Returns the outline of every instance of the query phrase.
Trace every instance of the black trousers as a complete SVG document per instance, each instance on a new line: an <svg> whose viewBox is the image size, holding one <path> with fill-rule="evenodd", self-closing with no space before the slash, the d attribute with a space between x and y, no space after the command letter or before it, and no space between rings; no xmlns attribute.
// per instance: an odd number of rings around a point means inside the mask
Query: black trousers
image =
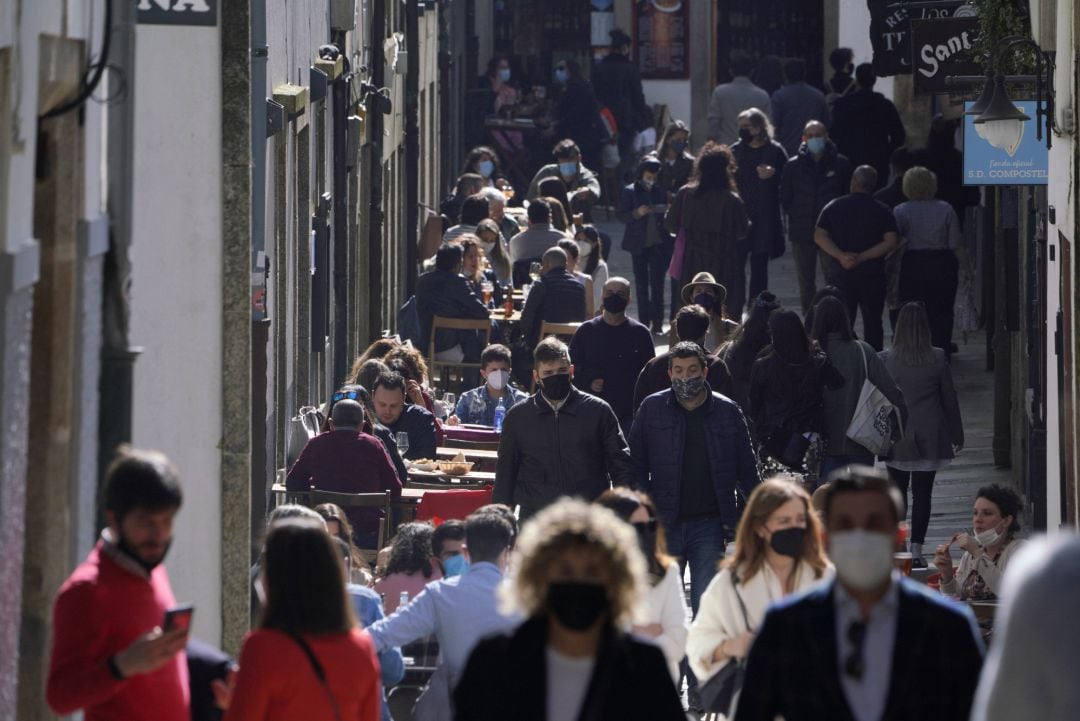
<svg viewBox="0 0 1080 721"><path fill-rule="evenodd" d="M952 340L955 301L958 284L958 260L953 250L915 250L904 253L900 276L900 296L902 302L922 302L925 307L930 324L932 345L948 351Z"/></svg>
<svg viewBox="0 0 1080 721"><path fill-rule="evenodd" d="M868 273L856 271L845 271L841 270L833 274L829 280L843 292L846 302L849 318L854 328L857 313L861 312L863 317L864 335L863 339L879 352L883 349L883 314L886 297L886 278L884 273Z"/></svg>
<svg viewBox="0 0 1080 721"><path fill-rule="evenodd" d="M923 545L931 516L931 506L932 490L937 471L915 471L911 472L903 471L887 466L889 476L899 489L904 499L906 517L908 490L910 484L912 496L911 512L912 518L911 542Z"/></svg>
<svg viewBox="0 0 1080 721"><path fill-rule="evenodd" d="M664 286L671 255L665 244L659 244L643 249L632 256L635 288L638 314L638 320L647 325L651 322L662 322L664 318Z"/></svg>
<svg viewBox="0 0 1080 721"><path fill-rule="evenodd" d="M770 257L768 252L749 252L750 276L748 294L746 301L746 307L752 306L755 300L760 293L768 289L768 266Z"/></svg>

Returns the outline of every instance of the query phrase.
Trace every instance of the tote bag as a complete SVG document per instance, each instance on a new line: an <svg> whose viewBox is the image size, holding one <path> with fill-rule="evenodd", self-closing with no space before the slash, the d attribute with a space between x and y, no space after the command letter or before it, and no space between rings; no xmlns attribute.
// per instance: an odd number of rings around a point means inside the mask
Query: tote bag
<svg viewBox="0 0 1080 721"><path fill-rule="evenodd" d="M877 456L887 455L892 446L893 418L899 420L897 409L870 380L868 375L865 349L859 346L864 368L864 381L855 411L846 433L846 437Z"/></svg>
<svg viewBox="0 0 1080 721"><path fill-rule="evenodd" d="M746 658L741 659L733 659L723 667L704 684L699 689L699 696L706 713L721 713L730 718L745 677ZM731 577L733 589L739 604L747 631L752 631L745 605L738 591L735 574L731 573Z"/></svg>
<svg viewBox="0 0 1080 721"><path fill-rule="evenodd" d="M680 211L678 221L678 230L676 236L671 260L669 264L668 275L676 280L680 280L682 276L686 244L686 240L685 231L682 224L682 219L685 211L686 195L683 195L680 205ZM679 190L680 195L686 192L683 190Z"/></svg>

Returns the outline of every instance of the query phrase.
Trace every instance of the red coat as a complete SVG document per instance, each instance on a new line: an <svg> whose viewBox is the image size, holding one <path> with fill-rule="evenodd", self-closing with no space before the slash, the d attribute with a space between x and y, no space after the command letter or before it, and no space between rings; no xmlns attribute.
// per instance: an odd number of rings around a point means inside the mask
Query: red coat
<svg viewBox="0 0 1080 721"><path fill-rule="evenodd" d="M108 669L108 659L126 648L138 637L161 625L166 610L176 605L164 565L159 565L148 575L133 561L99 541L87 558L71 575L58 592L53 611L53 639L46 693L49 706L58 714L68 714L83 708L86 721L190 721L188 672L185 653L179 652L172 661L156 671L118 681Z"/></svg>
<svg viewBox="0 0 1080 721"><path fill-rule="evenodd" d="M326 689L317 678L305 653L296 641L278 630L261 629L250 633L245 640L240 654L238 675L232 701L223 721L334 721L333 709ZM366 632L354 628L349 634L303 636L326 673L327 683L340 711L341 721L379 721L381 699L380 673L373 642Z"/></svg>

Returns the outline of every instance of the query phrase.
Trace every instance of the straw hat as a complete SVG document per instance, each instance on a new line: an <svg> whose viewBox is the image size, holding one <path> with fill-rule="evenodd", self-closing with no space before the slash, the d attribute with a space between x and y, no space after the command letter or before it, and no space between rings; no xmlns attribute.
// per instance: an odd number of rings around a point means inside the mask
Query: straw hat
<svg viewBox="0 0 1080 721"><path fill-rule="evenodd" d="M717 297L717 306L721 305L725 302L727 292L725 287L717 283L711 273L705 272L698 272L690 282L683 287L682 292L682 299L684 303L688 305L692 303L692 292L695 286L708 286L714 291Z"/></svg>

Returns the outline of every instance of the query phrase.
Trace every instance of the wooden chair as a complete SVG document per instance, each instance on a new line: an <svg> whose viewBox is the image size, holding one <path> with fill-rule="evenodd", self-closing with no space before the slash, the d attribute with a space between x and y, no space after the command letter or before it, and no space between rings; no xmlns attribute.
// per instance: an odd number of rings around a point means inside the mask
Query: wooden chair
<svg viewBox="0 0 1080 721"><path fill-rule="evenodd" d="M446 438L441 446L448 448L456 448L464 450L481 450L498 451L499 447L499 442L478 441L460 440L456 439Z"/></svg>
<svg viewBox="0 0 1080 721"><path fill-rule="evenodd" d="M561 336L573 336L582 324L581 322L558 323L542 321L540 335L541 339L545 338L550 335Z"/></svg>
<svg viewBox="0 0 1080 721"><path fill-rule="evenodd" d="M483 348L490 344L491 328L491 319L465 319L451 318L435 315L432 319L431 333L428 351L428 364L433 384L443 369L459 368L459 381L460 379L460 371L466 368L475 368L479 370L481 366L480 362L458 362L442 360L436 360L435 340L438 329L481 331L484 335ZM451 382L448 378L443 385L445 389Z"/></svg>
<svg viewBox="0 0 1080 721"><path fill-rule="evenodd" d="M369 561L373 561L379 550L387 544L389 534L388 529L391 522L392 504L392 495L390 491L367 493L343 493L317 490L313 489L307 493L307 505L312 508L324 503L333 503L346 510L350 508L375 508L383 510L382 517L379 521L376 545L375 549L360 549L366 556L370 556Z"/></svg>

